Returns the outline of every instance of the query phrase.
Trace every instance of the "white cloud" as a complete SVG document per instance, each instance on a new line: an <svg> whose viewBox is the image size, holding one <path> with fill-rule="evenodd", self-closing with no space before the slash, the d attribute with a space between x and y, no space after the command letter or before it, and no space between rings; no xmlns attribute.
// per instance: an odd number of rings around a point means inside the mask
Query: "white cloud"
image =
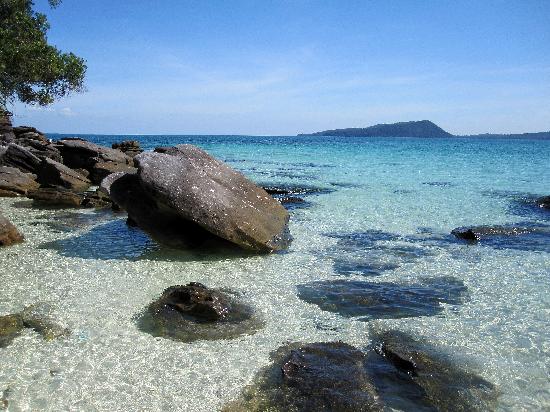
<svg viewBox="0 0 550 412"><path fill-rule="evenodd" d="M74 116L76 115L75 111L74 113L70 107L66 107L61 109L60 108L59 113L60 115L69 117L70 116Z"/></svg>

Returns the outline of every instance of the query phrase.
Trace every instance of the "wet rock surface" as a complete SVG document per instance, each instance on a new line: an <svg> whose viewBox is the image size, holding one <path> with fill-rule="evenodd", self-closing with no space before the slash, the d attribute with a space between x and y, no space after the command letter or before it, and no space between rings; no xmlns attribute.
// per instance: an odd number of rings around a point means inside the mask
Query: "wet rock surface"
<svg viewBox="0 0 550 412"><path fill-rule="evenodd" d="M36 175L22 172L16 168L4 166L0 166L0 196L10 197L26 195L29 190L34 190L39 187L39 183L36 182Z"/></svg>
<svg viewBox="0 0 550 412"><path fill-rule="evenodd" d="M537 199L536 202L539 207L545 209L550 210L550 196L545 196Z"/></svg>
<svg viewBox="0 0 550 412"><path fill-rule="evenodd" d="M51 316L51 306L44 303L38 303L24 309L22 312L14 314L0 316L0 348L8 346L25 328L29 328L40 334L44 340L48 341L65 336L68 336L70 332L65 328L59 325Z"/></svg>
<svg viewBox="0 0 550 412"><path fill-rule="evenodd" d="M479 244L501 249L534 250L539 250L541 251L550 250L550 226L529 223L528 222L511 225L477 226L456 228L450 233L457 238L472 244Z"/></svg>
<svg viewBox="0 0 550 412"><path fill-rule="evenodd" d="M338 239L337 244L324 253L333 259L333 268L337 274L347 276L351 275L378 276L387 271L391 271L403 265L431 255L432 251L424 246L413 243L408 239L397 234L376 230L368 230L370 231L347 233L332 233L327 236Z"/></svg>
<svg viewBox="0 0 550 412"><path fill-rule="evenodd" d="M87 178L76 171L60 163L48 158L42 160L37 172L38 182L43 186L57 186L76 191L84 191L89 188L91 183Z"/></svg>
<svg viewBox="0 0 550 412"><path fill-rule="evenodd" d="M52 316L52 307L45 303L38 303L24 309L20 314L24 326L33 330L41 335L43 339L48 341L65 336L70 334L69 330L57 323L57 322Z"/></svg>
<svg viewBox="0 0 550 412"><path fill-rule="evenodd" d="M467 288L462 281L451 277L425 278L422 283L414 284L400 284L388 282L373 282L338 280L334 281L320 281L298 286L298 296L306 302L316 304L323 310L336 313L348 317L362 317L358 320L367 321L373 319L391 319L421 316L434 316L444 311L443 303L454 305L462 304L468 297Z"/></svg>
<svg viewBox="0 0 550 412"><path fill-rule="evenodd" d="M343 342L329 342L285 345L272 354L272 365L259 372L253 384L245 388L240 398L223 407L224 412L239 411L377 411L381 410L426 411L492 411L496 409L498 393L494 385L479 376L460 367L448 356L443 355L436 347L398 331L374 332L373 346L365 352Z"/></svg>
<svg viewBox="0 0 550 412"><path fill-rule="evenodd" d="M233 296L228 293L208 288L198 282L192 282L185 286L174 286L165 290L159 299L150 304L146 310L137 319L138 327L143 331L153 335L186 342L204 339L208 340L229 339L243 335L254 333L263 323L255 316L251 307L240 302Z"/></svg>
<svg viewBox="0 0 550 412"><path fill-rule="evenodd" d="M0 213L0 247L5 246L9 246L18 243L23 242L24 238L17 228L7 219Z"/></svg>
<svg viewBox="0 0 550 412"><path fill-rule="evenodd" d="M415 339L408 334L397 331L376 332L374 339L375 343L374 350L369 351L369 374L378 390L381 399L388 407L399 410L456 411L491 411L496 409L498 393L494 385L477 375L462 368L439 351L431 344Z"/></svg>
<svg viewBox="0 0 550 412"><path fill-rule="evenodd" d="M223 410L227 412L232 411L346 411L383 411L382 405L378 402L376 390L369 379L366 362L367 358L363 352L352 346L342 342L323 342L309 344L285 346L276 351L272 356L273 364L259 374L254 385L246 388L241 399L227 405Z"/></svg>
<svg viewBox="0 0 550 412"><path fill-rule="evenodd" d="M24 327L23 322L20 316L16 315L4 315L0 317L0 348L7 347L20 333Z"/></svg>
<svg viewBox="0 0 550 412"><path fill-rule="evenodd" d="M128 211L128 215L144 230L157 240L169 246L181 247L189 243L181 240L184 235L195 232L199 233L197 227L218 237L233 243L244 249L263 252L285 249L292 240L288 231L288 222L289 216L286 210L263 190L242 175L195 146L189 145L181 145L173 148L166 148L164 152L143 153L135 158L138 165L138 172L120 177L106 188L114 202Z"/></svg>

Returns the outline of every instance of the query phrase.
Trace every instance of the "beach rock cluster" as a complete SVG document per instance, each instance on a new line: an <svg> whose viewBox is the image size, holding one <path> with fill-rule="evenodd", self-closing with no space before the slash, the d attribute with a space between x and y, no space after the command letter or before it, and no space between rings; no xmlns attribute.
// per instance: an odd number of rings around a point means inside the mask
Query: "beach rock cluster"
<svg viewBox="0 0 550 412"><path fill-rule="evenodd" d="M397 331L387 331L374 333L374 345L365 352L344 342L325 342L285 345L272 354L272 364L257 375L255 382L244 390L241 398L225 406L224 411L351 411L415 410L476 411L486 411L495 410L498 393L493 385L475 374L467 371L447 360L438 352L437 348Z"/></svg>
<svg viewBox="0 0 550 412"><path fill-rule="evenodd" d="M250 251L267 252L285 249L291 240L288 228L289 213L264 190L241 174L197 147L190 145L180 145L172 148L159 148L154 153L146 152L134 157L138 173L124 173L112 175L100 186L113 200L116 204L127 211L129 217L139 227L160 242L175 247L187 247L205 239L208 233Z"/></svg>

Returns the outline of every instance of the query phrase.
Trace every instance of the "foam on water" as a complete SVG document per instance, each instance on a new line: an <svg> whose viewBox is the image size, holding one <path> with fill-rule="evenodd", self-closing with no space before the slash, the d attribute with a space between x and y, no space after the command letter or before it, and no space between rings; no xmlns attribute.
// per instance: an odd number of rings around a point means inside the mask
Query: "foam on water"
<svg viewBox="0 0 550 412"><path fill-rule="evenodd" d="M550 141L390 139L370 139L226 137L144 137L141 144L147 147L194 142L262 184L322 187L335 191L306 195L311 207L292 210L290 229L295 239L288 252L264 256L233 253L210 256L203 251L179 252L159 247L138 231L124 225L124 216L83 211L34 210L17 199L0 199L2 212L21 229L27 242L0 250L0 315L17 312L36 302L49 302L55 318L72 332L69 337L45 343L33 330L25 330L10 346L0 349L0 393L4 392L11 410L215 410L239 396L240 392L269 361L269 353L287 342L343 341L364 349L370 344L369 327L401 329L439 345L458 362L498 386L500 410L543 410L550 407L548 367L550 360L550 251L539 247L536 251L465 244L449 237L450 230L460 226L548 222L545 214L519 207L507 192L526 197L550 194ZM256 333L231 340L184 343L152 336L138 329L134 317L169 286L198 281L210 287L233 290L259 313L266 325ZM441 303L442 310L435 316L364 321L326 311L297 297L297 285L321 281L359 281L413 284L440 277L456 278L468 288L468 300L458 305ZM342 250L341 235L361 234L376 230L392 235L374 242L377 260L386 252L394 265L369 278L348 268L353 262L349 248ZM414 251L414 258L392 259L391 254L399 250ZM109 138L91 137L98 143L109 144ZM348 258L345 274L337 272ZM366 245L362 258L370 258Z"/></svg>

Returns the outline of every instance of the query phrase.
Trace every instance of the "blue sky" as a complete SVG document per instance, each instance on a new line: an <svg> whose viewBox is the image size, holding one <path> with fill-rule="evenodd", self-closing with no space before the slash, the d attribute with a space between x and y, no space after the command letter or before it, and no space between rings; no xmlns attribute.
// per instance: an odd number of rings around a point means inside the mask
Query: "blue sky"
<svg viewBox="0 0 550 412"><path fill-rule="evenodd" d="M65 98L46 108L15 105L15 124L32 124L47 132L120 134L292 134L344 127L357 127L400 121L430 119L452 133L550 131L550 1L390 1L288 1L66 0L56 9L50 10L45 0L37 0L37 8L47 13L51 24L48 40L63 50L72 51L87 60L87 92Z"/></svg>

